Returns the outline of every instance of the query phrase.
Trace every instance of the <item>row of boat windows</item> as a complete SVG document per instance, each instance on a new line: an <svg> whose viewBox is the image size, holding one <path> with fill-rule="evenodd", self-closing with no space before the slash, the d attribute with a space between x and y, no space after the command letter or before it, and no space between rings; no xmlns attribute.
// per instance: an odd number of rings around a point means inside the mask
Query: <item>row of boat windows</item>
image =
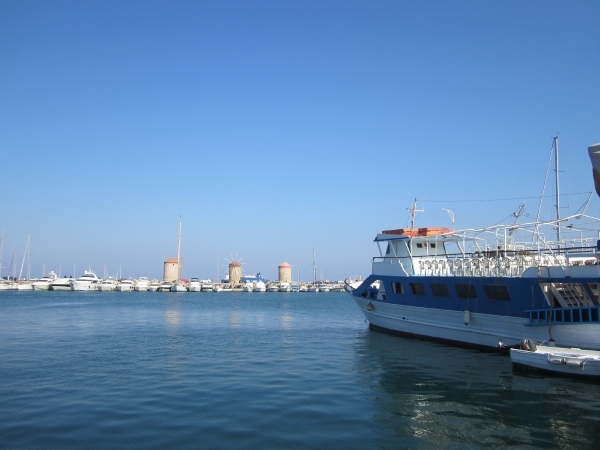
<svg viewBox="0 0 600 450"><path fill-rule="evenodd" d="M500 285L484 285L484 290L488 299L492 300L511 301L509 292L506 286ZM458 283L454 285L456 293L460 298L473 299L478 299L477 292L474 285L468 284L464 284ZM433 283L429 285L432 295L438 297L450 297L448 285L443 283ZM410 291L413 295L418 295L423 296L427 294L424 283L408 283ZM400 282L392 282L392 289L395 294L405 294L404 284Z"/></svg>
<svg viewBox="0 0 600 450"><path fill-rule="evenodd" d="M416 247L419 248L428 248L426 247L432 248L436 248L436 243L429 243L426 242L422 243L416 243ZM388 256L391 252L391 245L389 242L387 245L386 253Z"/></svg>

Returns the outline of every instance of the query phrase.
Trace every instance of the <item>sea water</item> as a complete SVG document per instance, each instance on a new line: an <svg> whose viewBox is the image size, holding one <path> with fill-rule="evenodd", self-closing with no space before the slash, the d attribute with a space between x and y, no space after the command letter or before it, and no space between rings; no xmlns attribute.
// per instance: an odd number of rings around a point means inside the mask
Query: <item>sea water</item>
<svg viewBox="0 0 600 450"><path fill-rule="evenodd" d="M320 449L377 448L595 448L600 440L600 384L513 371L508 356L471 350L371 331L352 299L345 293L232 293L36 292L0 291L0 448L123 449L184 448L316 448Z"/></svg>

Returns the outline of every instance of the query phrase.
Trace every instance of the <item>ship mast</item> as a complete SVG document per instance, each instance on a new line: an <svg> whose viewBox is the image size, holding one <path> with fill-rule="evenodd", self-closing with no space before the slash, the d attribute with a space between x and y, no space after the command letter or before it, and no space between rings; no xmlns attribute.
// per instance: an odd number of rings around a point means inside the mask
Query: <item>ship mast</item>
<svg viewBox="0 0 600 450"><path fill-rule="evenodd" d="M557 234L557 245L561 246L560 245L561 238L560 227L560 196L559 173L559 159L558 136L555 136L553 140L554 147L555 153L555 177L556 193L555 191L556 199L556 210L557 228L556 226Z"/></svg>
<svg viewBox="0 0 600 450"><path fill-rule="evenodd" d="M182 279L181 278L181 238L182 234L181 233L182 228L181 215L180 217L179 229L178 244L178 255L177 259L178 263L178 280Z"/></svg>
<svg viewBox="0 0 600 450"><path fill-rule="evenodd" d="M408 213L411 218L411 228L414 228L416 216L417 216L417 213L424 212L424 209L418 210L417 207L417 199L416 196L413 205L412 204L410 208L407 208Z"/></svg>

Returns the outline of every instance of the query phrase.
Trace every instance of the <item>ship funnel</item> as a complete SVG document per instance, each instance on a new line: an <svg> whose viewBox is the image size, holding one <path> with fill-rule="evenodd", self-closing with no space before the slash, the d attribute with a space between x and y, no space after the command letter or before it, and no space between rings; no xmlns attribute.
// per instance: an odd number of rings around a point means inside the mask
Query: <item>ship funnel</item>
<svg viewBox="0 0 600 450"><path fill-rule="evenodd" d="M588 148L588 152L592 163L593 169L593 174L595 189L598 195L600 196L600 143L598 143L593 145Z"/></svg>

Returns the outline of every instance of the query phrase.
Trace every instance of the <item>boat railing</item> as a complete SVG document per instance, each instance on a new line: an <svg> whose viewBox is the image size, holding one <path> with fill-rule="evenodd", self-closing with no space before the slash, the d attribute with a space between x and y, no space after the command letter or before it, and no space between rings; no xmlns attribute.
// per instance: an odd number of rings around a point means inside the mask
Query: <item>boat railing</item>
<svg viewBox="0 0 600 450"><path fill-rule="evenodd" d="M543 326L569 324L577 324L600 323L600 307L596 306L581 306L579 307L557 308L551 308L528 310L524 311L528 316L528 326Z"/></svg>
<svg viewBox="0 0 600 450"><path fill-rule="evenodd" d="M403 268L412 267L412 275L423 276L467 276L490 277L519 277L528 269L532 267L549 266L558 266L563 267L575 265L588 265L597 263L597 252L596 247L565 247L546 250L521 250L507 249L479 250L468 253L451 253L439 256L429 255L406 257L373 257L372 263L397 264L402 265Z"/></svg>

